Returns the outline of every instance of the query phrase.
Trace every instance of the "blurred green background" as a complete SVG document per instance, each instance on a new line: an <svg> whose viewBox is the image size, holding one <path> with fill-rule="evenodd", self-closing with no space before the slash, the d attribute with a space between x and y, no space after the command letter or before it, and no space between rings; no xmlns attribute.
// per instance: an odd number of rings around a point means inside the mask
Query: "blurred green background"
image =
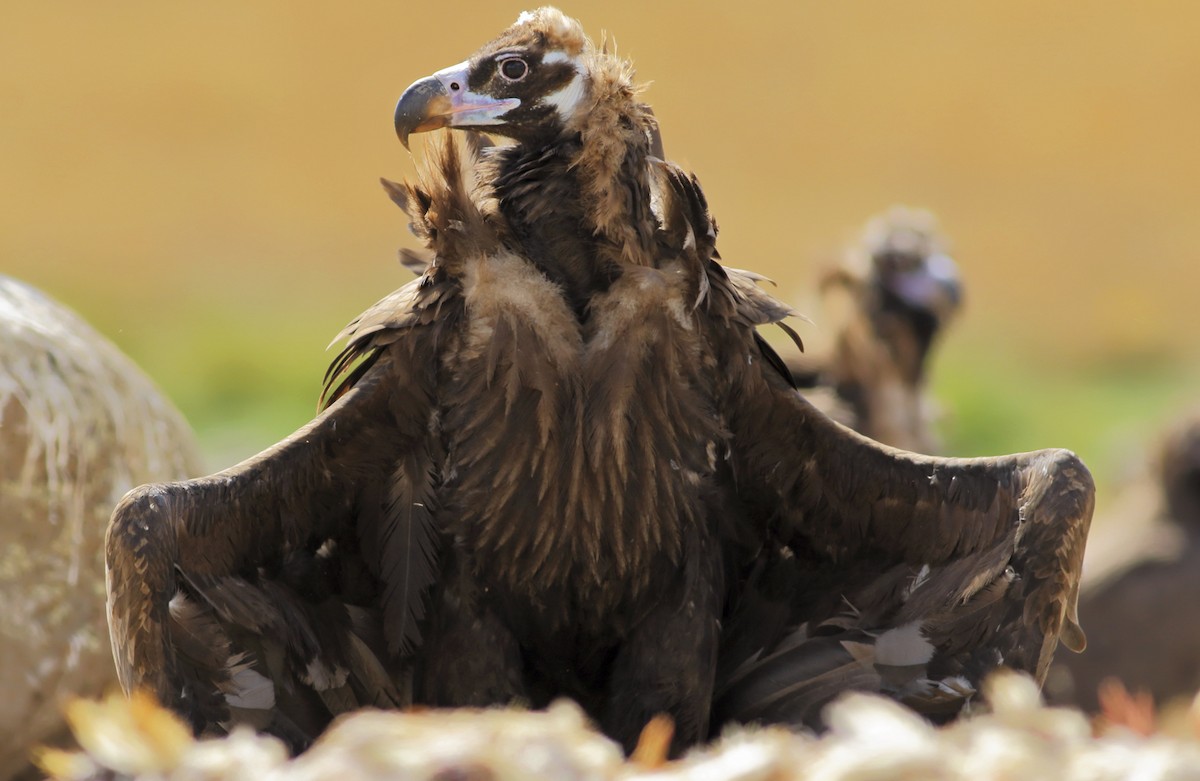
<svg viewBox="0 0 1200 781"><path fill-rule="evenodd" d="M672 158L699 174L722 228L721 250L728 263L769 273L786 299L812 312L814 278L873 213L895 202L927 207L939 215L966 278L967 307L936 358L933 389L950 415L943 426L948 452L965 455L1061 446L1077 450L1104 481L1119 475L1161 424L1196 401L1200 366L1197 340L1200 224L1200 3L962 0L660 4L615 0L564 4L597 40L606 29L646 82ZM0 28L0 271L30 281L82 313L145 368L197 427L213 467L225 466L275 441L312 417L331 337L359 311L411 277L395 261L395 249L413 241L375 180L408 176L414 167L390 127L393 101L410 81L462 59L514 20L522 6L497 2L320 4L278 0L179 3L143 0L78 2L6 3ZM815 326L797 324L806 340L821 341L820 312Z"/></svg>

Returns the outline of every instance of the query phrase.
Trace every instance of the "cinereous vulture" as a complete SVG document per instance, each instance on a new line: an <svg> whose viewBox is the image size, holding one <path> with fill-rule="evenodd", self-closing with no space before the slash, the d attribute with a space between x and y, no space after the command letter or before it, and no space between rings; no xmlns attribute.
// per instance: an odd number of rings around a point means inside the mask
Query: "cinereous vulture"
<svg viewBox="0 0 1200 781"><path fill-rule="evenodd" d="M1132 691L1143 691L1164 705L1177 698L1193 699L1200 685L1200 410L1192 410L1173 421L1161 434L1143 471L1120 488L1106 510L1098 512L1082 573L1079 603L1089 623L1089 645L1087 654L1057 654L1046 684L1049 701L1073 704L1092 712L1102 704L1098 693L1106 678L1117 678Z"/></svg>
<svg viewBox="0 0 1200 781"><path fill-rule="evenodd" d="M794 378L809 400L833 418L882 443L929 454L939 450L932 424L937 412L926 391L928 362L932 348L961 305L962 291L957 265L946 252L933 215L925 210L896 206L869 220L859 241L848 250L840 264L821 275L820 285L822 309L820 326L833 329L832 342L820 355L804 354L788 363Z"/></svg>
<svg viewBox="0 0 1200 781"><path fill-rule="evenodd" d="M578 23L549 7L528 13L468 59L415 82L400 98L394 119L399 137L450 127L430 145L417 182L386 185L434 259L420 276L352 321L328 377L328 405L316 419L262 454L210 477L134 490L116 508L107 539L110 622L120 679L126 688L146 687L203 732L245 720L302 748L335 714L363 706L542 704L569 695L627 748L655 713L674 718L676 750L707 737L720 720L802 720L836 692L850 687L887 691L916 707L951 713L969 697L984 674L1002 664L1042 676L1060 637L1079 648L1074 595L1094 495L1090 474L1071 452L1056 450L979 460L940 460L883 447L828 420L794 391L783 363L754 332L791 312L756 288L754 276L716 263L715 228L696 178L652 154L656 123L638 96L630 64L588 42ZM508 139L493 146L480 132Z"/></svg>

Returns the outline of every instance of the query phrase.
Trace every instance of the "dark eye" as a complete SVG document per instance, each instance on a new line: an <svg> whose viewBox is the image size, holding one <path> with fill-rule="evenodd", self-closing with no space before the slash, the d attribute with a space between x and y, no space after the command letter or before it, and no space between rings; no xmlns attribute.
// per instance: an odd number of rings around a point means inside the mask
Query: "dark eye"
<svg viewBox="0 0 1200 781"><path fill-rule="evenodd" d="M500 65L499 69L502 76L509 81L517 81L525 77L528 71L528 65L523 59L517 58L510 58L504 60Z"/></svg>

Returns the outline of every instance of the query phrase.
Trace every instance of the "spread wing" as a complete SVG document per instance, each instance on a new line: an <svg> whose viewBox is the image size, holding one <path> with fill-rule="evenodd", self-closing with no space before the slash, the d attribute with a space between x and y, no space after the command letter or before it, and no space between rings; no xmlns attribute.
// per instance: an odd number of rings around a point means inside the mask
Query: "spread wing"
<svg viewBox="0 0 1200 781"><path fill-rule="evenodd" d="M812 723L828 698L847 688L883 690L931 715L955 713L973 693L983 675L1000 665L1021 669L1043 680L1059 638L1076 651L1085 643L1075 615L1080 569L1095 491L1087 468L1069 451L1051 450L995 458L942 459L882 446L828 419L771 370L742 370L729 423L736 442L732 459L740 494L758 520L760 548L747 553L730 618L729 643L723 664L720 710L724 718Z"/></svg>
<svg viewBox="0 0 1200 781"><path fill-rule="evenodd" d="M668 236L685 222L690 232L681 243L707 264L704 304L722 405L732 442L726 461L741 504L724 530L731 588L725 617L714 726L730 720L814 723L823 704L846 688L884 691L932 716L957 713L987 673L1004 664L1043 679L1059 638L1078 651L1085 642L1075 616L1080 568L1095 490L1089 472L1073 454L1059 449L987 459L947 459L924 456L881 445L829 419L792 388L787 368L753 329L792 314L756 287L756 278L715 263L715 231L697 183L666 163L661 173L660 208Z"/></svg>
<svg viewBox="0 0 1200 781"><path fill-rule="evenodd" d="M134 489L116 507L106 538L108 614L119 677L124 689L144 688L190 719L197 731L218 731L243 720L283 738L295 749L302 748L335 714L364 705L397 705L405 701L404 656L418 640L424 590L433 581L438 538L430 507L436 485L436 438L430 436L433 388L445 327L450 285L439 281L436 269L373 307L346 330L351 344L333 364L333 401L316 419L280 443L237 466L205 478Z"/></svg>

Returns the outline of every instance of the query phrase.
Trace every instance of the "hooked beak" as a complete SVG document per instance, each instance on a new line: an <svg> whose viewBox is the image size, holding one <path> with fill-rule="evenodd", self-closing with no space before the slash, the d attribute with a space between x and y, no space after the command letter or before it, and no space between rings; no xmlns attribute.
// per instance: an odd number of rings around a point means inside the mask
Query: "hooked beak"
<svg viewBox="0 0 1200 781"><path fill-rule="evenodd" d="M951 257L942 253L936 253L927 258L920 269L901 275L892 282L893 291L911 306L924 309L941 317L945 317L953 313L962 303L962 288L957 266Z"/></svg>
<svg viewBox="0 0 1200 781"><path fill-rule="evenodd" d="M502 124L502 117L521 103L517 98L498 99L469 91L468 86L469 63L465 62L442 70L411 85L401 96L396 107L394 121L397 134L405 148L409 148L409 136L413 133L424 132L444 127L473 127Z"/></svg>

